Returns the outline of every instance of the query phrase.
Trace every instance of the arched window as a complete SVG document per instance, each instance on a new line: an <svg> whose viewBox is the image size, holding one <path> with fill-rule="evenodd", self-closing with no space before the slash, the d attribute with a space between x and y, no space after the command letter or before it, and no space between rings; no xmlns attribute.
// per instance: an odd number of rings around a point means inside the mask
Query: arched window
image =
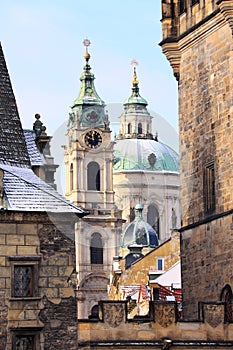
<svg viewBox="0 0 233 350"><path fill-rule="evenodd" d="M140 123L138 123L138 134L142 134L142 124Z"/></svg>
<svg viewBox="0 0 233 350"><path fill-rule="evenodd" d="M131 134L131 123L128 123L128 134Z"/></svg>
<svg viewBox="0 0 233 350"><path fill-rule="evenodd" d="M154 204L150 204L148 207L147 216L147 222L153 227L156 232L159 238L159 213L157 208Z"/></svg>
<svg viewBox="0 0 233 350"><path fill-rule="evenodd" d="M98 319L99 317L99 307L98 305L94 305L91 310L91 314L89 315L89 319L96 318Z"/></svg>
<svg viewBox="0 0 233 350"><path fill-rule="evenodd" d="M88 190L100 191L100 168L98 163L93 161L94 162L90 162L87 167L87 176L88 186Z"/></svg>
<svg viewBox="0 0 233 350"><path fill-rule="evenodd" d="M150 125L151 124L147 123L147 133L151 132L150 131Z"/></svg>
<svg viewBox="0 0 233 350"><path fill-rule="evenodd" d="M228 322L232 322L233 320L233 295L231 287L227 284L223 289L220 296L220 300L225 302L225 321Z"/></svg>
<svg viewBox="0 0 233 350"><path fill-rule="evenodd" d="M71 192L74 188L73 179L73 163L71 163L70 166L70 190Z"/></svg>
<svg viewBox="0 0 233 350"><path fill-rule="evenodd" d="M102 238L100 234L96 232L92 234L91 239L90 252L90 256L91 264L103 264L103 247Z"/></svg>

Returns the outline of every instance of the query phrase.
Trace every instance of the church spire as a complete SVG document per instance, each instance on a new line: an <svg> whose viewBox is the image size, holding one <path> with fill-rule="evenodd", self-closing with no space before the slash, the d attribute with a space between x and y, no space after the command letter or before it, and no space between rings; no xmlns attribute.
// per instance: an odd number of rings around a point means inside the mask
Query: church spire
<svg viewBox="0 0 233 350"><path fill-rule="evenodd" d="M94 82L95 77L93 73L91 71L91 67L89 63L90 57L91 57L89 52L88 51L88 47L89 47L91 43L89 39L84 39L83 43L86 48L85 55L84 53L84 58L86 62L82 73L80 78L81 84L81 86L79 94L77 98L74 102L72 106L71 105L72 108L78 105L89 104L93 105L94 104L98 105L103 106L105 105L103 100L99 97L95 89Z"/></svg>
<svg viewBox="0 0 233 350"><path fill-rule="evenodd" d="M91 56L88 50L91 43L89 39L84 39L83 43L85 47L84 59L86 61L80 78L81 84L79 94L71 106L72 112L70 115L68 127L72 127L74 125L77 127L104 127L106 123L106 116L104 112L105 103L98 95L95 88L94 83L95 76L91 71L91 67L89 61Z"/></svg>
<svg viewBox="0 0 233 350"><path fill-rule="evenodd" d="M132 138L137 138L152 139L152 118L146 108L148 104L144 98L140 96L139 89L139 82L137 76L137 72L136 67L138 63L135 58L130 62L133 66L132 92L130 96L124 103L124 111L120 118L120 133L117 137L117 139Z"/></svg>
<svg viewBox="0 0 233 350"><path fill-rule="evenodd" d="M136 68L138 64L138 63L135 58L131 61L131 65L135 68L133 68L133 75L132 88L132 92L130 97L125 101L124 105L131 104L140 104L146 106L148 105L147 101L139 95L139 82L137 79L137 75Z"/></svg>

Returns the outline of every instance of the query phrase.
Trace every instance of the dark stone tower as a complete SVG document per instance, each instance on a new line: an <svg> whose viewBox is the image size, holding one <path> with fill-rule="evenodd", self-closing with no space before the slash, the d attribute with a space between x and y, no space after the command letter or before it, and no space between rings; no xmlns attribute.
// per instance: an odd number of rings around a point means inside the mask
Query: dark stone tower
<svg viewBox="0 0 233 350"><path fill-rule="evenodd" d="M233 98L233 59L232 50L233 10L232 1L228 0L215 1L211 0L162 0L162 17L163 39L161 43L162 49L173 69L175 77L178 81L179 95L179 121L181 168L181 203L183 215L181 233L181 248L184 306L184 317L193 318L197 316L198 301L226 301L226 320L232 320L232 297L233 279L232 275L233 253L232 249L233 229L232 217L233 211L233 178L232 141L233 129L232 124L233 108L232 104Z"/></svg>

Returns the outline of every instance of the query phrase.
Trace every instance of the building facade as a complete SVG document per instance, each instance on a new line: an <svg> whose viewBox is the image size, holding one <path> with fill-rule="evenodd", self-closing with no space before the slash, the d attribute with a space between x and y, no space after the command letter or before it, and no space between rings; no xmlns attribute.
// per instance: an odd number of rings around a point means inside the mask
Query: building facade
<svg viewBox="0 0 233 350"><path fill-rule="evenodd" d="M232 154L232 144L231 139L233 131L232 122L233 107L232 102L233 70L232 47L232 22L233 16L232 1L191 0L179 1L162 1L163 13L162 23L163 33L162 49L170 63L178 81L179 95L179 118L181 169L181 207L182 213L181 246L182 271L184 302L184 316L191 317L198 315L197 305L199 300L218 301L226 301L227 319L232 322L232 298L233 278L231 272L233 257L231 246L232 242L233 185Z"/></svg>

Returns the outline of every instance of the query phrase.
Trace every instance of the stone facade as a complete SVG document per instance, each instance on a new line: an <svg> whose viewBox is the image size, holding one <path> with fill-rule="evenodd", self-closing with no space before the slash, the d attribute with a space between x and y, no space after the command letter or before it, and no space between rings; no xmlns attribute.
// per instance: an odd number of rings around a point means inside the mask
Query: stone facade
<svg viewBox="0 0 233 350"><path fill-rule="evenodd" d="M0 303L1 314L0 321L1 334L0 339L1 349L16 349L16 342L30 337L36 349L56 349L58 343L61 348L76 349L77 335L76 321L77 315L75 293L72 287L72 275L75 268L75 250L74 241L63 233L68 231L70 236L74 235L74 224L71 217L57 218L61 229L60 231L55 224L47 214L35 213L6 212L0 214L0 284L1 288ZM21 274L20 268L32 268L32 274L30 278L30 291L26 291L26 282L20 282L16 274Z"/></svg>
<svg viewBox="0 0 233 350"><path fill-rule="evenodd" d="M230 272L233 261L232 248L232 210L233 197L232 188L233 184L232 159L232 99L233 83L232 76L233 68L232 43L232 22L233 16L232 1L227 0L217 1L206 0L192 1L173 1L173 9L170 1L163 1L163 39L161 46L172 67L178 81L179 95L179 122L181 166L181 203L182 219L181 240L182 276L183 281L184 315L189 318L197 317L198 311L197 307L198 301L218 301L223 300L223 291L227 286L231 305L232 301L233 278ZM232 320L232 310L230 305L229 319Z"/></svg>

